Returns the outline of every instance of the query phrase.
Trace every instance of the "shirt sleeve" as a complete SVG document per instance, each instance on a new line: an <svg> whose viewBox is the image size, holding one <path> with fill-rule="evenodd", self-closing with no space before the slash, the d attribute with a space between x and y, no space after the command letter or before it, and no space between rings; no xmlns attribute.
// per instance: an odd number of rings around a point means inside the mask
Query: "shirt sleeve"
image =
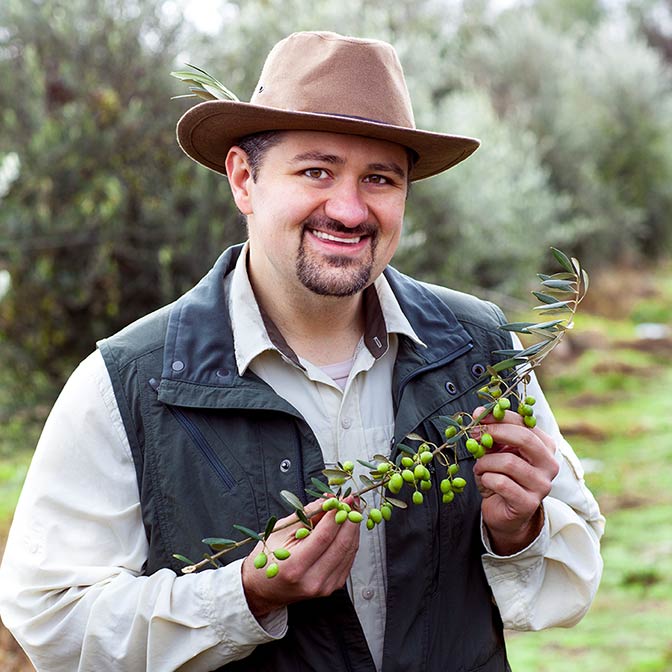
<svg viewBox="0 0 672 672"><path fill-rule="evenodd" d="M533 374L526 391L536 397L535 412L537 426L552 437L556 446L555 456L561 469L553 481L551 491L543 502L545 520L541 533L528 547L511 556L498 556L492 552L486 530L482 523L482 536L486 551L482 558L483 566L506 628L517 630L536 630L557 626L568 627L577 623L587 612L597 591L601 577L603 564L600 552L600 539L604 531L605 520L594 497L585 484L581 463L571 447L563 437L535 376Z"/></svg>
<svg viewBox="0 0 672 672"><path fill-rule="evenodd" d="M210 670L250 654L257 645L285 636L287 628L286 610L279 611L259 623L248 609L241 580L241 559L224 567L181 576L166 568L146 577L142 574L148 547L142 520L136 476L130 449L105 365L98 351L84 361L69 380L51 412L38 445L15 514L0 571L0 611L3 620L30 657L37 670L53 672L80 670Z"/></svg>

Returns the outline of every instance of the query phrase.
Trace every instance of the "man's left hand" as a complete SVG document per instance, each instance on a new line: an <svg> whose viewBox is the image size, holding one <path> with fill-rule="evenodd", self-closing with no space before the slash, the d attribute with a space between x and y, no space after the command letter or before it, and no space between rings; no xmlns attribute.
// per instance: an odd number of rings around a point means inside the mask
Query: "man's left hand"
<svg viewBox="0 0 672 672"><path fill-rule="evenodd" d="M494 440L494 446L473 466L476 483L483 497L482 515L489 534L493 551L499 555L511 555L526 547L538 536L543 526L544 518L541 503L551 490L551 482L560 469L555 456L555 442L544 432L537 428L531 429L525 426L522 417L513 411L506 411L503 421L496 421L491 414L481 421ZM474 411L475 417L484 411L482 407ZM473 433L475 439L480 437L478 431Z"/></svg>

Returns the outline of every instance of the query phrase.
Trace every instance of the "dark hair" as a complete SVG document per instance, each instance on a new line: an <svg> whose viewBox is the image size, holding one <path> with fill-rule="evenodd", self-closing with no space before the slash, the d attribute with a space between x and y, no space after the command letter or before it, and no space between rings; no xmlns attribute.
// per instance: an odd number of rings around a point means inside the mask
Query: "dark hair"
<svg viewBox="0 0 672 672"><path fill-rule="evenodd" d="M282 131L272 130L245 136L236 142L236 145L240 147L247 155L253 181L256 181L263 159L268 150L280 142L282 135Z"/></svg>
<svg viewBox="0 0 672 672"><path fill-rule="evenodd" d="M236 142L236 145L240 147L247 155L253 181L256 181L263 159L268 150L279 143L282 137L283 132L278 130L272 130L245 136ZM410 174L418 158L415 151L405 146L408 162L408 185L410 189Z"/></svg>

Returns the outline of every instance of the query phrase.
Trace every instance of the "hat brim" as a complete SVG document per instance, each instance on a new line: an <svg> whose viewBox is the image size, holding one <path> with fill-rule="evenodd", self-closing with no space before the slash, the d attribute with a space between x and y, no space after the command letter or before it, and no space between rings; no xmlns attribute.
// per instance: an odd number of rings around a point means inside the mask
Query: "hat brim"
<svg viewBox="0 0 672 672"><path fill-rule="evenodd" d="M480 144L479 140L469 137L443 134L384 124L363 119L333 115L290 111L240 102L219 100L203 102L189 109L179 120L177 126L177 140L183 151L195 161L216 172L226 175L225 161L228 150L246 135L273 130L310 130L357 135L394 142L409 148L417 154L418 159L409 178L414 181L433 176L454 166L465 159L477 149Z"/></svg>

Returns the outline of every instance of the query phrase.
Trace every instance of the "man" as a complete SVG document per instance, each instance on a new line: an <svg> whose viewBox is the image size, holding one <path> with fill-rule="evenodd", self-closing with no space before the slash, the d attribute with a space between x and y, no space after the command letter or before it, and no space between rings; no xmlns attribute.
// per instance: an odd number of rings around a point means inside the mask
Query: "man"
<svg viewBox="0 0 672 672"><path fill-rule="evenodd" d="M508 670L501 627L531 629L576 623L586 611L600 582L602 517L581 476L580 465L561 435L534 380L539 428L529 429L510 411L500 424L487 419L496 448L476 463L461 443L457 454L468 488L448 506L441 505L438 489L370 533L353 523L334 524L335 512L317 514L315 530L304 540L293 539L294 526L272 533L269 547L288 546L292 554L272 581L252 565L256 551L244 546L225 556L226 566L184 576L172 554L200 555L204 536L229 535L233 523L260 530L269 516L287 512L278 493L286 488L304 499L311 514L321 508L304 494L327 463L397 454L399 442L412 431L440 443L444 424L440 417L477 406L476 387L493 350L511 347L499 309L474 298L416 282L387 266L398 245L409 182L441 172L467 157L479 144L472 139L416 130L401 67L390 45L325 33L295 33L271 51L251 102L213 101L191 108L178 123L179 144L196 161L227 175L237 207L247 219L249 241L224 253L213 269L189 294L102 343L71 377L48 420L16 513L2 568L2 616L39 669L54 670L369 670Z"/></svg>

